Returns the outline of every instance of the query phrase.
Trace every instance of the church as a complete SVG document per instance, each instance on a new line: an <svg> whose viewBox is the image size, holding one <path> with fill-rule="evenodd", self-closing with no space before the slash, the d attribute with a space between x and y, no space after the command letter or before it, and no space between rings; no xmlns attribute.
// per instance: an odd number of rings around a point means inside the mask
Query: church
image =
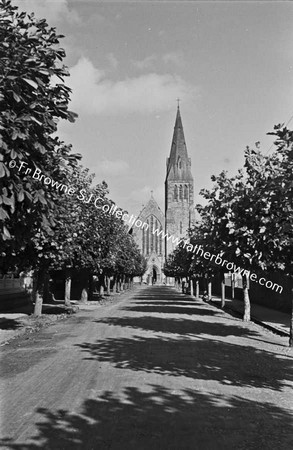
<svg viewBox="0 0 293 450"><path fill-rule="evenodd" d="M161 283L165 282L165 276L163 270L165 260L170 253L175 249L177 244L173 242L172 237L177 238L184 238L194 219L194 188L193 177L191 171L191 160L188 156L181 116L180 109L178 104L170 154L166 162L165 195L165 204L164 213L160 208L152 194L150 199L140 212L137 218L149 226L142 228L133 227L133 235L142 253L147 260L147 270L143 278L146 283Z"/></svg>

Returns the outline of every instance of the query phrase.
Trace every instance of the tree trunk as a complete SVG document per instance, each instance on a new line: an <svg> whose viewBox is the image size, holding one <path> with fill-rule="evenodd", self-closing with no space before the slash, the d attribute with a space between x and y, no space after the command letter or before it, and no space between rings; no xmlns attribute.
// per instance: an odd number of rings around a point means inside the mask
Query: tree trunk
<svg viewBox="0 0 293 450"><path fill-rule="evenodd" d="M193 279L194 278L190 277L190 294L193 298L194 295L194 292Z"/></svg>
<svg viewBox="0 0 293 450"><path fill-rule="evenodd" d="M225 306L225 279L224 274L225 273L221 274L221 308L224 308Z"/></svg>
<svg viewBox="0 0 293 450"><path fill-rule="evenodd" d="M233 272L231 275L231 296L233 300L235 297L235 275Z"/></svg>
<svg viewBox="0 0 293 450"><path fill-rule="evenodd" d="M65 284L65 304L66 306L70 306L71 290L71 270L66 269Z"/></svg>
<svg viewBox="0 0 293 450"><path fill-rule="evenodd" d="M251 310L250 306L249 291L249 280L245 275L243 278L243 292L244 306L244 310L243 321L247 322L251 320L250 310Z"/></svg>
<svg viewBox="0 0 293 450"><path fill-rule="evenodd" d="M46 273L45 269L41 268L36 274L35 284L34 293L34 299L35 303L34 310L34 317L38 317L42 315L42 309L44 290L44 285Z"/></svg>
<svg viewBox="0 0 293 450"><path fill-rule="evenodd" d="M102 298L104 295L105 279L105 277L103 273L99 276L99 282L100 284L99 289L99 293Z"/></svg>
<svg viewBox="0 0 293 450"><path fill-rule="evenodd" d="M42 293L38 290L36 290L35 295L34 317L38 317L42 315L42 308L43 300Z"/></svg>
<svg viewBox="0 0 293 450"><path fill-rule="evenodd" d="M197 278L196 283L196 294L195 295L196 299L199 299L199 281Z"/></svg>
<svg viewBox="0 0 293 450"><path fill-rule="evenodd" d="M209 302L212 298L212 284L211 280L208 280L208 300Z"/></svg>
<svg viewBox="0 0 293 450"><path fill-rule="evenodd" d="M81 294L81 296L80 301L83 302L87 302L88 298L88 292L87 288L83 288Z"/></svg>
<svg viewBox="0 0 293 450"><path fill-rule="evenodd" d="M291 290L291 311L290 328L289 345L291 347L293 347L293 287Z"/></svg>

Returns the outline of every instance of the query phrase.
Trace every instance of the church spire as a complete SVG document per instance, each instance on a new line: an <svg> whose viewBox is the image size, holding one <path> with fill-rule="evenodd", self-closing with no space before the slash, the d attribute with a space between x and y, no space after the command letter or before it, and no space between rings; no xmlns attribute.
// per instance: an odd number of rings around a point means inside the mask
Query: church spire
<svg viewBox="0 0 293 450"><path fill-rule="evenodd" d="M170 156L167 160L167 178L180 179L185 179L189 178L192 179L190 168L190 159L188 156L186 144L184 134L181 116L179 104L179 99L177 99L178 103L177 112L174 129L170 154Z"/></svg>

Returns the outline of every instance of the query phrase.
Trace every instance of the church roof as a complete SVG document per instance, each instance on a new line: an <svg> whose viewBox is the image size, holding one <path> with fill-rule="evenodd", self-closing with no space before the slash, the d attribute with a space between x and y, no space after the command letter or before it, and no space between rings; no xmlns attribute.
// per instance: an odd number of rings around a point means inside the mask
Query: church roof
<svg viewBox="0 0 293 450"><path fill-rule="evenodd" d="M166 179L179 179L177 180L184 179L193 179L190 168L191 164L190 158L188 156L184 133L180 111L179 105L177 106L177 112L172 141L170 156L167 160L167 172Z"/></svg>
<svg viewBox="0 0 293 450"><path fill-rule="evenodd" d="M158 204L154 198L152 191L151 193L151 197L148 202L143 208L139 214L139 219L142 220L146 219L149 215L153 215L157 217L160 221L160 222L164 223L164 215Z"/></svg>

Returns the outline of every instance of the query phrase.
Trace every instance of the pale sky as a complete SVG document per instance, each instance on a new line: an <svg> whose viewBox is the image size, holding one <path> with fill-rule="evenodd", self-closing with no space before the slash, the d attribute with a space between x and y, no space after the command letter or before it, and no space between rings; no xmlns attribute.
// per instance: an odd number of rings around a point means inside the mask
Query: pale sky
<svg viewBox="0 0 293 450"><path fill-rule="evenodd" d="M96 182L107 181L110 191L109 197L119 205L135 215L149 199L151 189L160 206L164 211L164 183L167 157L170 152L178 96L181 100L180 107L188 152L191 159L196 193L211 186L210 177L224 169L232 175L243 165L245 147L259 141L264 152L269 149L273 139L266 135L276 123L287 122L293 113L293 4L289 2L170 2L132 1L128 2L88 0L13 0L25 10L34 12L67 37L60 42L67 52L65 63L70 69L71 77L65 81L73 89L71 107L80 116L74 124L61 122L58 135L83 155L83 164L96 174ZM196 202L202 199L196 194Z"/></svg>

